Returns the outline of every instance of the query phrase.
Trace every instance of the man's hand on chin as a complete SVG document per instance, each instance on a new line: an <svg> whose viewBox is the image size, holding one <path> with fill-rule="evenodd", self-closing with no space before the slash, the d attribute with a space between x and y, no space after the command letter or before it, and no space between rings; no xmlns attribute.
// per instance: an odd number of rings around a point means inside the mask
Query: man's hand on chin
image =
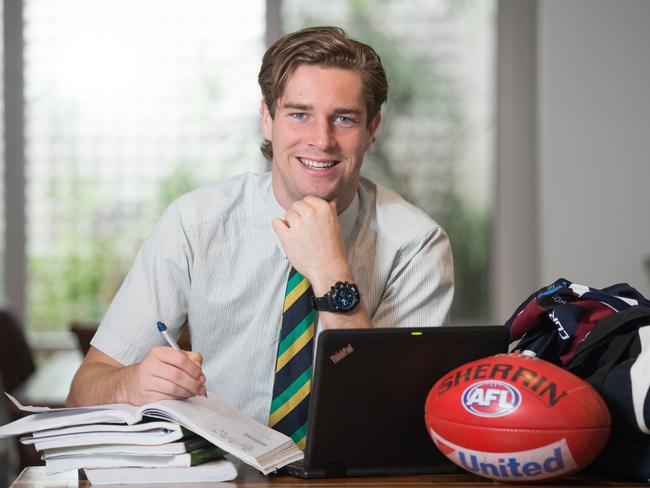
<svg viewBox="0 0 650 488"><path fill-rule="evenodd" d="M342 281L355 282L346 254L342 232L336 210L336 201L329 202L313 196L308 196L294 204L286 213L284 219L274 219L272 225L280 240L286 254L293 267L309 280L316 296L324 296L336 282ZM320 316L325 328L370 327L370 320L362 300L354 310L344 313L321 312Z"/></svg>
<svg viewBox="0 0 650 488"><path fill-rule="evenodd" d="M336 210L336 201L329 202L313 196L308 196L303 199L294 203L291 209L286 212L284 219L275 219L272 224L275 231L291 264L304 276L309 279L316 294L324 294L335 281L353 280L345 252L343 237Z"/></svg>

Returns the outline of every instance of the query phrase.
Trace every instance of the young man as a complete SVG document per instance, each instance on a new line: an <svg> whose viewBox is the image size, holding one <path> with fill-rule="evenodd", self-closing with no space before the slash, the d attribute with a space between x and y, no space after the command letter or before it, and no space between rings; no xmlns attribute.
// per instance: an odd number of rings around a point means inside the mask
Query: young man
<svg viewBox="0 0 650 488"><path fill-rule="evenodd" d="M387 80L378 55L368 46L350 39L338 28L308 28L279 39L265 54L259 76L263 97L261 108L265 141L261 150L272 162L271 174L248 174L186 194L168 208L138 253L133 266L100 325L89 352L74 379L68 399L70 406L115 402L139 404L165 398L184 398L212 391L262 422L268 420L272 401L279 342L288 276L297 270L316 296L316 328L419 326L438 326L446 323L453 293L453 267L449 242L443 230L425 214L390 191L359 176L361 164L380 123L380 108L387 96ZM165 346L156 329L156 321L164 321L174 337L185 323L189 324L193 352L177 351ZM304 333L305 341L311 340L313 332Z"/></svg>

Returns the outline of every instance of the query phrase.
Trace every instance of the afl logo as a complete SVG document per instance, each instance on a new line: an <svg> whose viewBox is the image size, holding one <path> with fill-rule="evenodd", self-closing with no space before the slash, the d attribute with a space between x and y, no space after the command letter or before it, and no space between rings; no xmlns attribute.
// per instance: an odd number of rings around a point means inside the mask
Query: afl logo
<svg viewBox="0 0 650 488"><path fill-rule="evenodd" d="M507 383L493 380L477 382L468 388L463 392L462 399L462 403L465 409L475 415L483 417L498 417L507 415L515 411L519 406L521 402L521 394L515 387Z"/></svg>

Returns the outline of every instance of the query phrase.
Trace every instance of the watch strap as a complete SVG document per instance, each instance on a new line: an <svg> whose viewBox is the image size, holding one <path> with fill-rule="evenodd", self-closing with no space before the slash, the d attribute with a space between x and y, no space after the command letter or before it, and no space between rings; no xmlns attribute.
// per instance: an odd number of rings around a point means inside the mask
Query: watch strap
<svg viewBox="0 0 650 488"><path fill-rule="evenodd" d="M319 311L331 311L331 305L329 299L329 295L324 295L326 296L319 297L313 296L312 299L314 306L315 309Z"/></svg>

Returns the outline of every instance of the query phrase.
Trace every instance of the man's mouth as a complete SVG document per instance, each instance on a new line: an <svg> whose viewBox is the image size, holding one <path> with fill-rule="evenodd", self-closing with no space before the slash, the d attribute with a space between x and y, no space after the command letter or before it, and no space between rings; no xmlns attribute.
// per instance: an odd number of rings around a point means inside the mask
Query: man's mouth
<svg viewBox="0 0 650 488"><path fill-rule="evenodd" d="M338 160L318 161L311 159L299 157L297 159L304 165L310 169L323 170L331 168L339 162Z"/></svg>

